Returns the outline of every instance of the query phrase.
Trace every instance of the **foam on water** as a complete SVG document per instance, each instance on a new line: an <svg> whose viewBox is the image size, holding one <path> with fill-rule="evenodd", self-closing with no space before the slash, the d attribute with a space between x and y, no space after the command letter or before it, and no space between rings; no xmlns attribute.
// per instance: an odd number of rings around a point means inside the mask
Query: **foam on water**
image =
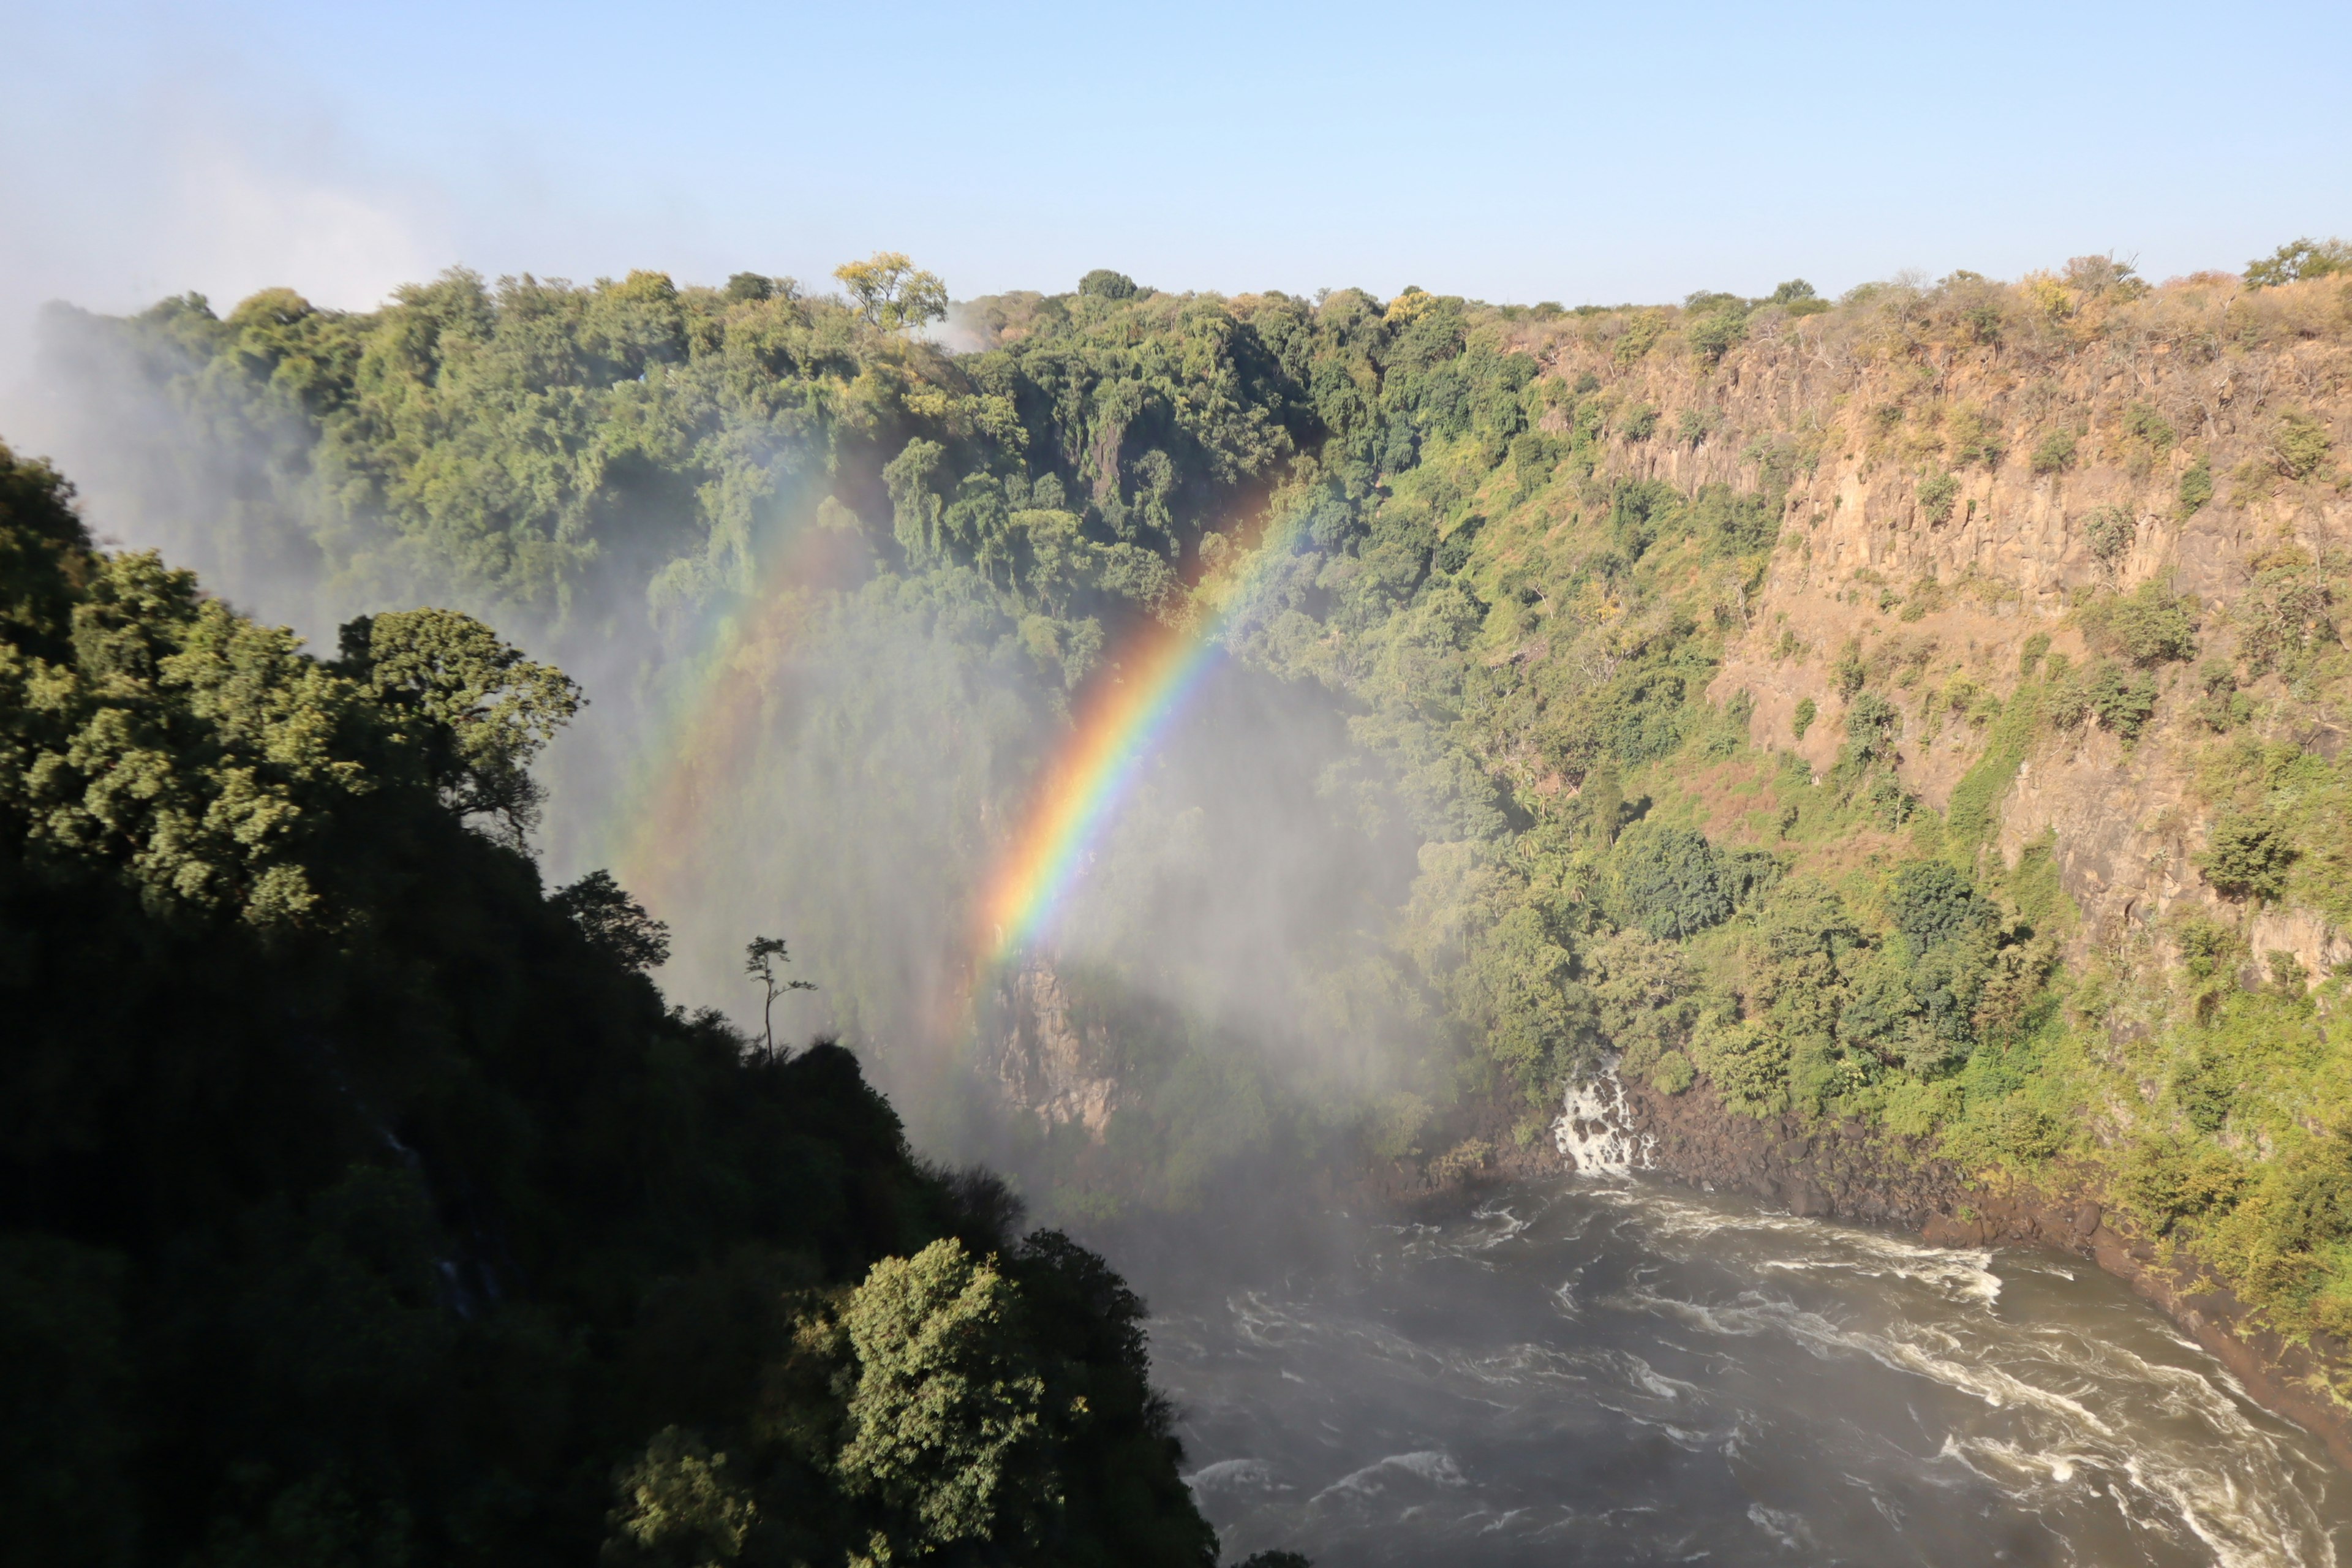
<svg viewBox="0 0 2352 1568"><path fill-rule="evenodd" d="M1634 1171L1653 1169L1654 1136L1633 1132L1622 1084L1612 1060L1594 1076L1572 1081L1565 1094L1563 1113L1553 1126L1554 1144L1571 1170L1587 1176L1629 1177Z"/></svg>
<svg viewBox="0 0 2352 1568"><path fill-rule="evenodd" d="M1748 1202L1668 1194L1623 1179L1517 1188L1448 1222L1373 1230L1351 1265L1236 1288L1154 1322L1155 1363L1183 1409L1193 1489L1233 1555L1291 1546L1330 1564L1445 1563L1452 1568L1538 1562L2116 1563L2332 1568L2352 1524L2352 1492L2313 1441L2252 1406L2218 1364L2107 1279L2017 1255L1925 1247L1898 1237L1785 1215Z"/></svg>

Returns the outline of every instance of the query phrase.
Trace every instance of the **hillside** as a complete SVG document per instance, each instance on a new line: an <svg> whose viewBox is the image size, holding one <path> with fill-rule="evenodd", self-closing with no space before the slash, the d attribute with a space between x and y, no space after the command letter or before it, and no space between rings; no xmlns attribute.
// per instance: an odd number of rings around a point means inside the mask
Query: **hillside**
<svg viewBox="0 0 2352 1568"><path fill-rule="evenodd" d="M1563 885L1615 922L1682 936L1681 972L1655 947L1611 972L1624 932L1580 952L1606 1033L1631 1071L1787 1129L1859 1121L1959 1165L1987 1207L2087 1198L2168 1301L2221 1287L2273 1345L2309 1343L2340 1381L2352 1290L2345 1272L2346 1077L2339 1009L2352 825L2341 753L2352 675L2336 620L2352 528L2337 442L2352 385L2352 292L2336 277L2254 289L2226 275L2148 287L2096 258L2013 287L1961 276L1932 287L1887 286L1810 314L1722 300L1634 353L1622 315L1517 331L1516 339L1573 398L1536 424L1569 450L1563 469L1530 440L1455 510L1476 532L1464 571L1488 608L1467 652L1482 667L1523 668L1476 742L1538 822L1574 820L1610 757L1632 763L1601 798L1644 797L1642 823L1703 833L1717 858L1669 854L1670 908L1637 909L1659 874L1622 864L1643 828ZM1609 666L1679 638L1720 640L1704 690L1746 746L1705 734L1610 745L1580 768L1578 717L1557 719L1547 675L1588 703ZM1636 510L1685 496L1727 516L1748 496L1769 556L1643 530ZM1771 885L1744 898L1723 855L1769 853ZM1623 987L1649 1016L1608 1012ZM1550 475L1528 494L1524 457Z"/></svg>
<svg viewBox="0 0 2352 1568"><path fill-rule="evenodd" d="M666 1003L643 971L666 954L667 931L603 873L548 892L522 844L536 806L532 755L577 705L577 689L464 616L423 609L352 622L331 662L230 609L152 554L95 551L57 474L0 448L0 1560L23 1563L1215 1563L1215 1542L1178 1479L1168 1409L1148 1385L1139 1301L1100 1260L1052 1230L1015 1239L1018 1209L992 1178L926 1167L849 1051L830 1042L782 1053Z"/></svg>
<svg viewBox="0 0 2352 1568"><path fill-rule="evenodd" d="M186 536L224 565L278 560L326 600L423 580L453 603L567 640L644 637L651 692L714 660L760 673L696 810L751 828L676 861L679 887L822 879L832 861L791 836L788 779L866 778L845 801L949 908L964 903L1076 692L1112 676L1130 628L1234 605L1226 643L1253 669L1325 696L1353 760L1319 779L1336 842L1412 841L1380 918L1297 936L1293 1026L1321 1061L1377 1041L1378 1069L1344 1081L1286 1073L1246 1037L1169 1009L1198 968L1157 952L1010 984L1037 1016L957 1044L962 1070L1009 1087L1034 1192L1078 1210L1193 1201L1204 1173L1348 1150L1444 1174L1541 1147L1565 1085L1610 1058L1648 1092L1738 1121L1849 1127L1893 1159L1949 1166L1968 1190L2090 1200L2155 1267L2227 1286L2251 1327L2313 1346L2336 1379L2352 1319L2352 1128L2339 1017L2352 826L2337 742L2350 716L2335 590L2346 567L2348 301L2340 247L2302 247L2248 268L2150 285L2105 257L2007 283L1972 276L1619 308L1493 307L1436 294L1175 295L1097 271L1072 293L1005 295L959 308L953 353L908 333L936 306L917 275L845 269L846 299L749 275L704 289L648 273L586 287L453 274L366 316L333 316L277 292L220 317L185 299L129 321L59 317L54 375L89 427L137 407L141 444L111 505L168 536L187 495L234 492L226 525ZM848 880L825 884L843 929L814 972L836 992L887 997L870 951L948 942ZM812 698L768 677L830 650L858 650ZM830 564L772 593L761 572L814 537ZM859 756L919 733L923 784ZM688 629L712 614L757 628L711 652ZM878 1000L857 1016L877 1039L916 1029Z"/></svg>

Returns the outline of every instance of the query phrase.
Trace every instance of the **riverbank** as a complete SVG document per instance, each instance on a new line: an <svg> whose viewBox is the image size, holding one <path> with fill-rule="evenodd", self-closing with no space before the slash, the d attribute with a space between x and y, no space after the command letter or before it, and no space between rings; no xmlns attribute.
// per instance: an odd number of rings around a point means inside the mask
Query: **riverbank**
<svg viewBox="0 0 2352 1568"><path fill-rule="evenodd" d="M1553 1176L1565 1167L1597 1174L1641 1175L1705 1190L1746 1193L1784 1206L1793 1215L1850 1221L1913 1232L1929 1245L1958 1248L2015 1247L2050 1249L2082 1258L2121 1279L2229 1369L2258 1404L2314 1434L2341 1468L2352 1472L2352 1411L2331 1390L2352 1373L2352 1348L2316 1335L2309 1342L2291 1342L2262 1324L2252 1310L2185 1248L2166 1247L2055 1166L2046 1185L1967 1172L1917 1139L1906 1139L1853 1121L1808 1121L1792 1114L1760 1120L1730 1112L1704 1082L1678 1095L1610 1079L1607 1089L1576 1095L1550 1135L1527 1140L1514 1135L1517 1108L1497 1102L1467 1109L1439 1153L1381 1164L1366 1173L1361 1195L1391 1204L1438 1199L1470 1186Z"/></svg>
<svg viewBox="0 0 2352 1568"><path fill-rule="evenodd" d="M2263 1326L2245 1304L2185 1249L2165 1247L2053 1169L2059 1180L2046 1186L1975 1176L1925 1149L1924 1141L1900 1139L1853 1122L1804 1123L1792 1115L1762 1121L1729 1113L1706 1085L1670 1097L1645 1084L1633 1084L1622 1096L1627 1131L1642 1142L1642 1168L1685 1184L1749 1192L1785 1204L1792 1214L1901 1226L1932 1245L1950 1247L2041 1247L2081 1257L2123 1280L2230 1369L2259 1403L2318 1436L2338 1464L2352 1471L2352 1413L2329 1389L2352 1368L2352 1348L2318 1340L2293 1342Z"/></svg>

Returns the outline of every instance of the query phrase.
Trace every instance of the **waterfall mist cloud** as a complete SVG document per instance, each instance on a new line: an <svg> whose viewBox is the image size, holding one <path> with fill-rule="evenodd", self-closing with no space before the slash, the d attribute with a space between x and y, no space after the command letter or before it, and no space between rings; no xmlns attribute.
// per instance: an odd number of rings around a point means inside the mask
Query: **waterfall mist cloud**
<svg viewBox="0 0 2352 1568"><path fill-rule="evenodd" d="M37 309L55 300L110 311L141 309L166 294L202 291L222 308L263 287L289 284L328 308L370 309L400 282L429 276L448 261L451 240L446 198L435 182L394 170L368 149L330 101L301 83L275 79L241 59L164 23L143 39L133 30L107 70L91 68L100 42L54 19L34 18L0 71L0 205L19 218L0 226L0 378L12 424L38 404L26 382Z"/></svg>

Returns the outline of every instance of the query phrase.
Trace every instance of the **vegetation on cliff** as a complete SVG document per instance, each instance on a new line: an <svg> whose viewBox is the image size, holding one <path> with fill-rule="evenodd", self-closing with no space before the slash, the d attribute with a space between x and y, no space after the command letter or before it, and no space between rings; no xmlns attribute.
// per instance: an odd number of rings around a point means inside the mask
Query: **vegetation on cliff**
<svg viewBox="0 0 2352 1568"><path fill-rule="evenodd" d="M358 317L263 294L221 319L186 299L126 322L64 321L209 426L241 429L243 510L205 548L300 558L323 593L420 574L486 615L530 605L557 627L677 621L747 591L790 519L814 517L858 546L860 567L809 625L904 624L960 652L959 710L1031 738L1134 619L1187 617L1203 578L1247 582L1230 642L1256 667L1328 689L1418 849L1377 952L1336 955L1320 1028L1357 1028L1346 997L1377 996L1447 1046L1413 1059L1354 1128L1382 1152L1418 1152L1465 1096L1522 1095L1521 1139L1538 1137L1563 1080L1612 1051L1668 1090L1706 1082L1737 1110L1844 1118L1927 1139L1983 1173L2058 1172L2221 1274L2289 1332L2352 1331L2352 1210L2339 1008L2352 809L2339 742L2352 688L2336 617L2349 536L2339 437L2352 355L2352 295L2336 243L2300 242L2248 268L2150 284L2109 257L2006 283L1966 272L1867 285L1833 302L1794 280L1759 299L1702 292L1674 307L1493 307L1435 294L1173 295L1098 270L1074 292L971 301L937 347L860 305L747 274L715 290L643 273L586 288L453 274ZM1171 1022L1106 1144L1149 1174L1183 1146L1235 1152L1321 1135L1241 1058ZM1009 742L975 788L1003 802L1026 783ZM154 473L220 460L207 437L173 447Z"/></svg>
<svg viewBox="0 0 2352 1568"><path fill-rule="evenodd" d="M578 701L570 681L455 612L394 612L352 623L331 662L233 611L154 556L94 550L58 475L0 449L0 1503L12 1562L88 1564L520 1563L803 1563L860 1562L1213 1563L1215 1542L1177 1477L1168 1410L1147 1385L1139 1301L1097 1258L1050 1230L1015 1241L1002 1186L924 1167L846 1049L760 1050L719 1018L668 1009L642 968L664 952L662 928L604 875L549 894L524 848L533 753Z"/></svg>

